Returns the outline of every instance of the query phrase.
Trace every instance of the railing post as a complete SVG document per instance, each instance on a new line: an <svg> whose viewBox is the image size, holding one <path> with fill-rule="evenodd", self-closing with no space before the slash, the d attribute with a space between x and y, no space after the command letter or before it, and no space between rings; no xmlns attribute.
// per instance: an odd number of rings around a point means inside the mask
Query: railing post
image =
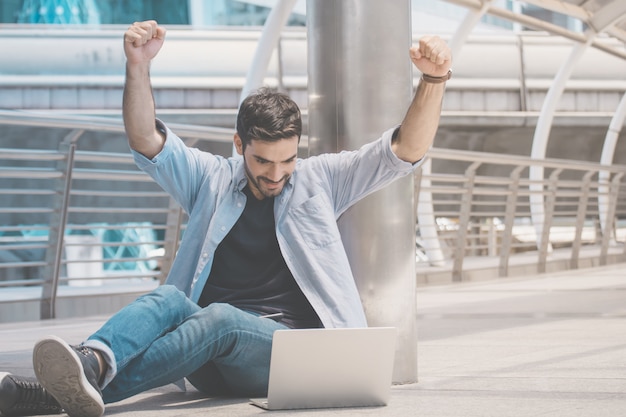
<svg viewBox="0 0 626 417"><path fill-rule="evenodd" d="M471 217L471 212L473 197L473 191L475 183L476 170L483 163L479 162L474 162L469 166L465 172L466 181L464 188L464 192L462 195L459 218L459 228L455 247L452 274L452 282L458 282L462 281L462 271L469 221Z"/></svg>
<svg viewBox="0 0 626 417"><path fill-rule="evenodd" d="M63 176L56 181L54 202L53 203L54 211L50 219L48 246L46 250L44 274L44 282L42 290L42 297L40 303L40 319L51 319L56 317L56 299L63 254L63 246L64 234L67 222L68 210L70 199L72 176L76 143L85 130L74 130L59 144L59 151L67 156L57 164L57 170L63 172Z"/></svg>
<svg viewBox="0 0 626 417"><path fill-rule="evenodd" d="M617 184L616 194L615 199L616 197L616 212L617 210L617 205L619 204L620 198L620 192L623 188L623 184ZM626 262L626 237L625 240L620 242L621 243L623 247L622 256L621 262ZM617 236L615 236L616 243L620 243L617 240ZM614 224L615 231L617 232L616 227ZM622 179L624 174L621 174Z"/></svg>
<svg viewBox="0 0 626 417"><path fill-rule="evenodd" d="M618 192L621 179L625 173L617 173L613 178L610 185L609 202L607 209L606 221L602 230L602 237L600 257L600 265L606 265L607 261L608 249L612 234L615 221L615 215L618 198Z"/></svg>
<svg viewBox="0 0 626 417"><path fill-rule="evenodd" d="M570 268L577 269L579 265L579 255L582 242L581 241L586 216L591 184L591 179L595 172L596 171L589 171L582 177L582 186L578 202L578 206L575 229L575 235L572 244L570 263Z"/></svg>
<svg viewBox="0 0 626 417"><path fill-rule="evenodd" d="M504 224L504 232L502 240L499 267L499 276L504 277L508 276L508 270L510 254L512 247L513 233L513 229L515 217L515 210L518 196L521 173L526 167L522 165L516 167L511 173L506 205Z"/></svg>
<svg viewBox="0 0 626 417"><path fill-rule="evenodd" d="M548 190L545 205L545 213L540 242L539 253L537 268L539 273L543 273L546 272L546 267L547 257L550 247L550 233L556 200L556 194L558 187L558 178L563 169L559 168L554 170L549 177Z"/></svg>
<svg viewBox="0 0 626 417"><path fill-rule="evenodd" d="M416 189L423 192L415 195L415 203L414 210L419 228L425 254L431 266L444 266L444 256L439 239L434 206L432 188L432 182L430 178L432 171L432 160L428 157L419 168L420 171L419 178L414 179L420 183L416 185Z"/></svg>

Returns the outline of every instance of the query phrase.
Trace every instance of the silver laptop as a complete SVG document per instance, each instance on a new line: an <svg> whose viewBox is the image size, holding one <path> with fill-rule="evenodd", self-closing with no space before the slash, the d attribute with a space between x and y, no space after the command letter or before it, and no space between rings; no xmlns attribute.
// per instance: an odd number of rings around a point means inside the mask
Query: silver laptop
<svg viewBox="0 0 626 417"><path fill-rule="evenodd" d="M279 330L274 333L272 346L268 392L268 397L263 399L251 399L251 403L267 410L314 408L382 406L387 404L391 391L392 377L397 331L392 327L371 327L373 328Z"/></svg>

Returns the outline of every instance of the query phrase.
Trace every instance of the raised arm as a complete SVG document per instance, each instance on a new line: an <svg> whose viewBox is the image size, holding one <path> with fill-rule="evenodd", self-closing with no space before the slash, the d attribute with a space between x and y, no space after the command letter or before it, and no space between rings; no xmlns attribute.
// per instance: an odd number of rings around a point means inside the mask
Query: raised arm
<svg viewBox="0 0 626 417"><path fill-rule="evenodd" d="M152 60L158 53L164 41L165 29L158 26L156 21L135 22L124 34L124 49L126 57L126 77L123 98L123 118L130 147L150 159L157 155L162 150L165 138L155 127L155 106L150 79L150 65Z"/></svg>
<svg viewBox="0 0 626 417"><path fill-rule="evenodd" d="M425 36L419 40L418 45L410 49L410 57L416 68L424 74L419 83L413 100L403 120L398 133L392 143L392 150L401 159L413 163L420 160L431 146L438 128L445 85L452 63L450 49L444 40L436 36Z"/></svg>

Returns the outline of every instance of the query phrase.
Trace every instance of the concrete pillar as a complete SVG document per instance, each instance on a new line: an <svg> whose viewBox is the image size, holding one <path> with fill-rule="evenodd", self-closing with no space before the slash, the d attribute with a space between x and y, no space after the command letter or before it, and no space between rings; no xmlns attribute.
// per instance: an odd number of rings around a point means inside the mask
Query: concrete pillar
<svg viewBox="0 0 626 417"><path fill-rule="evenodd" d="M377 138L385 130L401 122L412 97L412 66L408 54L411 41L411 23L410 0L308 0L307 7L309 82L309 154L355 149ZM417 354L415 260L415 215L413 211L413 176L408 176L371 195L347 211L338 222L370 326L395 326L398 330L398 343L394 373L394 383L408 383L417 381Z"/></svg>

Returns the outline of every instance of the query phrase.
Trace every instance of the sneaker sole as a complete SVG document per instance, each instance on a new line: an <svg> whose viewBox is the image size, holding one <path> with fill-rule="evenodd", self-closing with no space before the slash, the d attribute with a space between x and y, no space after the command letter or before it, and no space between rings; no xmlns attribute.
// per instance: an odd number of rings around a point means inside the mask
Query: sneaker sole
<svg viewBox="0 0 626 417"><path fill-rule="evenodd" d="M37 342L33 351L33 363L36 376L43 387L55 398L70 417L101 417L104 412L104 405L101 395L89 382L85 376L82 364L78 356L66 342L55 336L50 336Z"/></svg>

